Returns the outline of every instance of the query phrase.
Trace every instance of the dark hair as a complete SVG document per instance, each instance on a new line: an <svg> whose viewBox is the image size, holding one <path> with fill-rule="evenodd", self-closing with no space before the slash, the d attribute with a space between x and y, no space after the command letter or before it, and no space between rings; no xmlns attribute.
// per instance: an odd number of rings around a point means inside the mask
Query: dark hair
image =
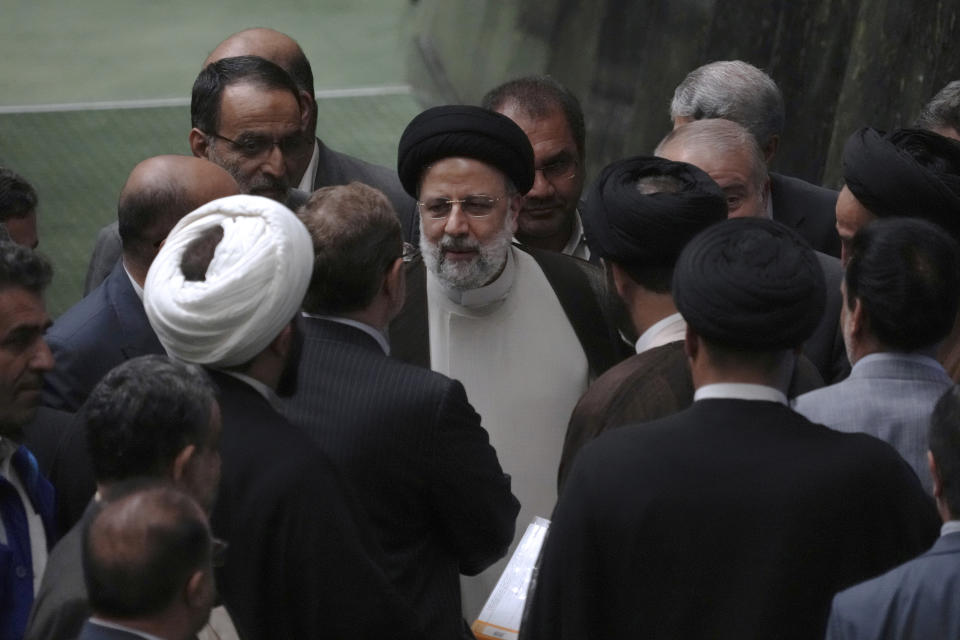
<svg viewBox="0 0 960 640"><path fill-rule="evenodd" d="M220 225L215 225L206 229L188 243L182 255L180 269L187 281L205 281L207 271L215 253L216 248L224 236L224 228Z"/></svg>
<svg viewBox="0 0 960 640"><path fill-rule="evenodd" d="M194 572L209 566L212 552L212 538L203 511L191 497L170 486L158 484L148 488L144 488L107 503L90 521L83 531L82 561L90 608L96 614L125 619L134 619L160 612L169 606Z"/></svg>
<svg viewBox="0 0 960 640"><path fill-rule="evenodd" d="M929 449L934 458L943 488L943 499L952 518L956 518L960 513L960 386L954 385L943 394L935 406L931 419L929 431Z"/></svg>
<svg viewBox="0 0 960 640"><path fill-rule="evenodd" d="M25 289L38 295L49 285L53 273L52 266L46 258L32 249L20 245L8 240L0 242L0 289L11 287L17 287Z"/></svg>
<svg viewBox="0 0 960 640"><path fill-rule="evenodd" d="M491 110L498 111L510 104L514 104L531 118L535 119L547 117L558 108L564 116L576 144L581 161L585 155L585 125L583 111L577 97L564 86L550 76L539 75L524 77L508 81L491 90L482 98L481 106Z"/></svg>
<svg viewBox="0 0 960 640"><path fill-rule="evenodd" d="M926 104L916 122L916 127L929 130L951 128L960 133L960 80L956 80L949 83Z"/></svg>
<svg viewBox="0 0 960 640"><path fill-rule="evenodd" d="M298 45L296 54L289 60L286 70L300 89L309 93L312 100L315 96L314 81L312 68L302 49Z"/></svg>
<svg viewBox="0 0 960 640"><path fill-rule="evenodd" d="M191 126L209 134L218 133L221 101L224 89L230 85L243 83L252 84L267 90L285 90L291 93L300 105L300 98L297 85L288 73L278 65L257 56L238 56L219 60L206 66L197 77L193 86L191 101Z"/></svg>
<svg viewBox="0 0 960 640"><path fill-rule="evenodd" d="M182 449L191 444L204 447L210 439L209 426L216 395L213 386L201 368L158 355L149 355L132 359L114 368L97 384L80 410L81 419L84 424L95 477L98 482L115 482L139 475L166 476L173 461Z"/></svg>
<svg viewBox="0 0 960 640"><path fill-rule="evenodd" d="M195 208L195 203L183 185L170 182L161 186L156 186L122 193L118 202L118 228L124 255L145 267L149 265L158 250L155 243L166 235L180 219ZM156 232L148 235L151 230Z"/></svg>
<svg viewBox="0 0 960 640"><path fill-rule="evenodd" d="M9 169L0 167L0 221L4 221L10 218L23 218L35 211L38 201L36 192L30 183L18 174Z"/></svg>
<svg viewBox="0 0 960 640"><path fill-rule="evenodd" d="M374 298L388 269L402 254L403 244L401 226L389 201L381 191L361 183L354 182L344 186L325 187L315 191L299 211L298 216L307 228L313 241L315 258L313 272L303 305L305 312L319 314L339 314L364 309Z"/></svg>
<svg viewBox="0 0 960 640"><path fill-rule="evenodd" d="M884 346L899 350L910 351L929 346L939 341L950 332L957 314L960 297L960 259L958 245L943 229L927 221L910 218L893 218L876 221L860 230L853 238L850 259L844 274L848 305L852 310L857 298L861 301L872 333Z"/></svg>

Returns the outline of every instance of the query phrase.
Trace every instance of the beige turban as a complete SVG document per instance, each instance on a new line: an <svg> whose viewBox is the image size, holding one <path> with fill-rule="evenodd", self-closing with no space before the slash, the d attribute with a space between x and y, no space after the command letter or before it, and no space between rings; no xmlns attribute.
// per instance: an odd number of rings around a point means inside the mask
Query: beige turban
<svg viewBox="0 0 960 640"><path fill-rule="evenodd" d="M191 363L227 367L245 363L266 348L294 316L301 305L312 274L313 250L308 231L290 210L275 201L259 196L235 195L210 202L187 215L174 227L148 272L144 288L144 307L150 323L169 355ZM180 268L185 247L205 231L217 225L223 228L223 237L217 246L203 281L187 281Z"/></svg>

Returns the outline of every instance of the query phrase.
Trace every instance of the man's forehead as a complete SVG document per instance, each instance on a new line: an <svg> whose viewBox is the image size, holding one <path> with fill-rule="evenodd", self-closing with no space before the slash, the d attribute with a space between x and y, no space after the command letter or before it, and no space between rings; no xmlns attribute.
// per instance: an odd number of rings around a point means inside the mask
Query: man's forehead
<svg viewBox="0 0 960 640"><path fill-rule="evenodd" d="M253 125L284 127L294 130L300 128L300 105L296 96L285 89L262 86L254 83L242 82L229 85L223 89L219 112L221 126L232 125L236 126Z"/></svg>
<svg viewBox="0 0 960 640"><path fill-rule="evenodd" d="M19 286L8 286L0 288L0 327L5 334L20 328L34 328L42 330L49 326L51 321L46 311L44 301L41 294Z"/></svg>
<svg viewBox="0 0 960 640"><path fill-rule="evenodd" d="M464 157L448 157L436 161L426 166L421 175L421 188L453 184L461 185L480 184L486 185L488 183L501 184L506 178L504 173L492 165L476 159Z"/></svg>
<svg viewBox="0 0 960 640"><path fill-rule="evenodd" d="M736 175L741 180L749 180L752 176L752 165L748 154L745 149L732 148L725 153L709 144L695 144L671 143L662 149L660 155L666 159L678 162L684 162L698 167L719 183L721 178L727 181L732 180Z"/></svg>

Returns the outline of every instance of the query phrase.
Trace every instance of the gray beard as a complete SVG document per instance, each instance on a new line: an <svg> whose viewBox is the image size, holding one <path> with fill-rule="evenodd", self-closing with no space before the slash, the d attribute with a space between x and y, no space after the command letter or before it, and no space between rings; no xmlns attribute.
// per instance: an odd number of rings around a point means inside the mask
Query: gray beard
<svg viewBox="0 0 960 640"><path fill-rule="evenodd" d="M512 241L513 232L510 228L509 215L505 219L504 228L486 243L481 245L478 241L465 237L454 237L445 234L438 243L430 242L424 233L422 219L420 231L420 243L421 255L428 270L449 287L456 290L466 290L477 289L490 283L501 273L506 262L508 249ZM478 249L478 255L469 262L457 262L446 260L442 248L469 249Z"/></svg>

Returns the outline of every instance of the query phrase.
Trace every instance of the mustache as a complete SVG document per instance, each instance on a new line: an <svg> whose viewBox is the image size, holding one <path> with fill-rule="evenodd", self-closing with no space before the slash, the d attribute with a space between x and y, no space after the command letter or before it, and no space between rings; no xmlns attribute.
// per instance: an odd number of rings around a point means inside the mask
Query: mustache
<svg viewBox="0 0 960 640"><path fill-rule="evenodd" d="M463 251L480 250L480 244L477 240L466 237L455 237L445 235L438 244L441 250Z"/></svg>

